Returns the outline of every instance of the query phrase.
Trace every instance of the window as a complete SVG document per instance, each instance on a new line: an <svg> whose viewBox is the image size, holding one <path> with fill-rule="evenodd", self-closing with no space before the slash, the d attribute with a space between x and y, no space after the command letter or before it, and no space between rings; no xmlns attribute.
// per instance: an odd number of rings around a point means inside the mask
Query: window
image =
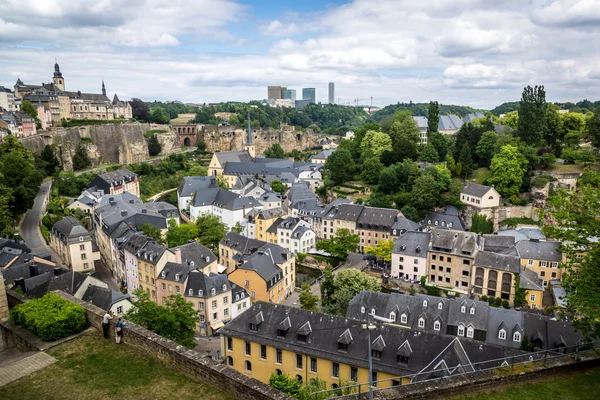
<svg viewBox="0 0 600 400"><path fill-rule="evenodd" d="M533 266L534 260L530 259L528 261L528 265L531 266Z"/></svg>
<svg viewBox="0 0 600 400"><path fill-rule="evenodd" d="M297 339L298 341L306 343L307 341L307 335L299 334L297 334Z"/></svg>
<svg viewBox="0 0 600 400"><path fill-rule="evenodd" d="M80 251L85 251L85 245L81 244L80 247Z"/></svg>
<svg viewBox="0 0 600 400"><path fill-rule="evenodd" d="M247 355L251 355L251 343L249 341L245 341L245 354Z"/></svg>
<svg viewBox="0 0 600 400"><path fill-rule="evenodd" d="M341 351L346 352L348 349L348 344L342 343L338 343L338 351Z"/></svg>
<svg viewBox="0 0 600 400"><path fill-rule="evenodd" d="M370 313L371 315L375 315L375 310L376 309L372 308Z"/></svg>
<svg viewBox="0 0 600 400"><path fill-rule="evenodd" d="M431 257L431 259L435 261L436 260L436 256L434 253Z"/></svg>
<svg viewBox="0 0 600 400"><path fill-rule="evenodd" d="M381 357L382 352L377 350L372 350L372 357L375 359L380 359Z"/></svg>
<svg viewBox="0 0 600 400"><path fill-rule="evenodd" d="M261 345L261 349L260 354L261 359L266 360L267 356L267 349L266 345Z"/></svg>
<svg viewBox="0 0 600 400"><path fill-rule="evenodd" d="M176 292L176 293L180 293L180 287L179 286L175 286Z"/></svg>
<svg viewBox="0 0 600 400"><path fill-rule="evenodd" d="M536 296L535 294L531 294L530 296L530 300L531 302L535 302Z"/></svg>
<svg viewBox="0 0 600 400"><path fill-rule="evenodd" d="M401 317L401 323L406 324L407 322L407 316L406 314L402 314Z"/></svg>
<svg viewBox="0 0 600 400"><path fill-rule="evenodd" d="M458 330L457 332L458 336L464 336L464 326L460 325L458 326Z"/></svg>
<svg viewBox="0 0 600 400"><path fill-rule="evenodd" d="M200 315L199 317L199 319L200 317L199 322L205 322L205 317L204 315Z"/></svg>
<svg viewBox="0 0 600 400"><path fill-rule="evenodd" d="M470 308L470 313L471 315L475 315L475 308L473 307Z"/></svg>
<svg viewBox="0 0 600 400"><path fill-rule="evenodd" d="M231 351L233 350L233 342L231 337L227 337L227 349Z"/></svg>
<svg viewBox="0 0 600 400"><path fill-rule="evenodd" d="M83 265L84 269L88 269L89 268L89 264L88 263L84 263Z"/></svg>
<svg viewBox="0 0 600 400"><path fill-rule="evenodd" d="M470 265L470 260L464 259L463 260L463 265Z"/></svg>
<svg viewBox="0 0 600 400"><path fill-rule="evenodd" d="M547 261L541 261L539 262L540 266L541 267L547 267Z"/></svg>
<svg viewBox="0 0 600 400"><path fill-rule="evenodd" d="M296 368L301 369L303 368L303 356L299 354L296 354Z"/></svg>
<svg viewBox="0 0 600 400"><path fill-rule="evenodd" d="M558 268L558 262L551 262L551 268Z"/></svg>
<svg viewBox="0 0 600 400"><path fill-rule="evenodd" d="M213 320L216 320L218 318L218 314L216 313L217 312L213 313Z"/></svg>
<svg viewBox="0 0 600 400"><path fill-rule="evenodd" d="M117 314L122 314L123 312L123 308L122 306L118 306L116 312L117 310Z"/></svg>
<svg viewBox="0 0 600 400"><path fill-rule="evenodd" d="M467 329L467 337L469 338L473 338L474 334L474 328L470 326Z"/></svg>
<svg viewBox="0 0 600 400"><path fill-rule="evenodd" d="M399 262L404 262L404 258L403 257L399 257Z"/></svg>
<svg viewBox="0 0 600 400"><path fill-rule="evenodd" d="M229 308L225 308L224 311L224 315L225 317L229 316Z"/></svg>
<svg viewBox="0 0 600 400"><path fill-rule="evenodd" d="M365 313L365 308L363 305L361 308L361 313L365 314L363 313Z"/></svg>
<svg viewBox="0 0 600 400"><path fill-rule="evenodd" d="M212 309L216 309L217 307L217 301L215 300L214 299L211 303Z"/></svg>
<svg viewBox="0 0 600 400"><path fill-rule="evenodd" d="M521 340L521 336L520 332L515 332L513 335L513 341L516 342L520 342Z"/></svg>
<svg viewBox="0 0 600 400"><path fill-rule="evenodd" d="M438 304L438 309L441 310L443 309L443 303L440 301Z"/></svg>
<svg viewBox="0 0 600 400"><path fill-rule="evenodd" d="M228 296L225 296L223 299L223 304L228 304Z"/></svg>
<svg viewBox="0 0 600 400"><path fill-rule="evenodd" d="M423 301L423 307L427 307L428 303L426 299Z"/></svg>
<svg viewBox="0 0 600 400"><path fill-rule="evenodd" d="M440 327L440 323L439 321L435 321L434 324L434 330L439 331L440 331L441 325Z"/></svg>
<svg viewBox="0 0 600 400"><path fill-rule="evenodd" d="M246 360L245 363L245 368L247 372L251 372L252 370L252 366L250 361Z"/></svg>
<svg viewBox="0 0 600 400"><path fill-rule="evenodd" d="M199 302L198 305L199 311L204 311L204 302Z"/></svg>
<svg viewBox="0 0 600 400"><path fill-rule="evenodd" d="M409 358L410 357L399 355L397 355L397 362L403 364L408 364Z"/></svg>
<svg viewBox="0 0 600 400"><path fill-rule="evenodd" d="M280 364L282 363L282 350L280 349L276 349L276 362Z"/></svg>
<svg viewBox="0 0 600 400"><path fill-rule="evenodd" d="M464 276L468 277L469 275L469 271L462 271L462 276Z"/></svg>
<svg viewBox="0 0 600 400"><path fill-rule="evenodd" d="M466 308L463 304L461 307L461 313L465 313L466 312Z"/></svg>
<svg viewBox="0 0 600 400"><path fill-rule="evenodd" d="M502 328L499 332L498 337L499 339L504 340L506 339L506 331L503 329Z"/></svg>
<svg viewBox="0 0 600 400"><path fill-rule="evenodd" d="M166 289L166 284L164 283L162 283L162 290L165 291Z"/></svg>
<svg viewBox="0 0 600 400"><path fill-rule="evenodd" d="M425 326L425 320L422 318L421 317L418 321L418 325L420 328L424 328Z"/></svg>
<svg viewBox="0 0 600 400"><path fill-rule="evenodd" d="M451 268L447 267L446 269L446 273L451 273Z"/></svg>
<svg viewBox="0 0 600 400"><path fill-rule="evenodd" d="M448 263L451 263L451 257L447 257L446 260ZM449 227L451 227L451 224L449 224Z"/></svg>
<svg viewBox="0 0 600 400"><path fill-rule="evenodd" d="M81 259L84 260L88 257L87 256L86 253L82 253L81 255Z"/></svg>
<svg viewBox="0 0 600 400"><path fill-rule="evenodd" d="M375 388L377 385L377 373L378 372L374 371L373 370L371 380L372 380L372 384Z"/></svg>
<svg viewBox="0 0 600 400"><path fill-rule="evenodd" d="M390 320L395 321L396 321L396 314L395 312L391 312L389 316Z"/></svg>
<svg viewBox="0 0 600 400"><path fill-rule="evenodd" d="M317 371L317 358L313 357L311 357L310 364L310 371L316 373Z"/></svg>
<svg viewBox="0 0 600 400"><path fill-rule="evenodd" d="M339 363L332 363L332 377L339 378Z"/></svg>
<svg viewBox="0 0 600 400"><path fill-rule="evenodd" d="M354 382L357 382L358 380L358 368L356 367L351 367L350 372L350 380Z"/></svg>

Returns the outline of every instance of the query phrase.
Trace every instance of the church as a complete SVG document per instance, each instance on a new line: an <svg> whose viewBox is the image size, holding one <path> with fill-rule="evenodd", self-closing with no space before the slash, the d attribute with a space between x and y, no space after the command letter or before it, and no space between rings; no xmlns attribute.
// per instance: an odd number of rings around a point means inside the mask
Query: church
<svg viewBox="0 0 600 400"><path fill-rule="evenodd" d="M38 117L42 122L42 126L61 126L62 119L82 119L99 120L132 119L132 106L127 102L119 100L116 93L112 101L107 97L104 81L102 81L102 94L84 93L77 91L66 91L65 80L56 61L54 68L52 83L43 83L39 85L25 84L19 78L14 86L15 98L31 102L38 111Z"/></svg>

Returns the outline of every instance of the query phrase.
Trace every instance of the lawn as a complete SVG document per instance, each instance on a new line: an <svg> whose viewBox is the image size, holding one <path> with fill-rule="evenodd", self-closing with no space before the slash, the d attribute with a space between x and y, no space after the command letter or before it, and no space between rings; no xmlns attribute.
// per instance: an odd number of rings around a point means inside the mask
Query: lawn
<svg viewBox="0 0 600 400"><path fill-rule="evenodd" d="M505 390L478 394L473 396L455 397L456 400L514 400L537 399L586 400L597 400L600 389L600 367L596 369L555 377L548 381L512 387Z"/></svg>
<svg viewBox="0 0 600 400"><path fill-rule="evenodd" d="M488 168L482 167L483 168L479 168L474 171L473 171L471 179L475 179L477 184L484 184L486 180L492 176L491 172Z"/></svg>
<svg viewBox="0 0 600 400"><path fill-rule="evenodd" d="M0 399L6 400L49 399L151 399L185 399L234 400L236 396L224 392L212 384L197 382L151 358L135 348L124 344L116 345L114 340L104 340L98 333L73 340L48 353L58 360L52 366L21 380L0 388Z"/></svg>

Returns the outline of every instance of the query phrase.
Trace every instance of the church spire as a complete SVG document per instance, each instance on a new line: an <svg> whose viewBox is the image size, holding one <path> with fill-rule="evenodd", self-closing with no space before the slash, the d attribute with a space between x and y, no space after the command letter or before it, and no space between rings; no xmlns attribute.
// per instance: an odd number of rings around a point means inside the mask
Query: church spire
<svg viewBox="0 0 600 400"><path fill-rule="evenodd" d="M56 58L55 57L55 61L54 70L55 68L54 77L57 78L62 78L62 73L60 72L60 68L57 62Z"/></svg>
<svg viewBox="0 0 600 400"><path fill-rule="evenodd" d="M106 95L106 91L104 82L102 79L102 93L105 97Z"/></svg>

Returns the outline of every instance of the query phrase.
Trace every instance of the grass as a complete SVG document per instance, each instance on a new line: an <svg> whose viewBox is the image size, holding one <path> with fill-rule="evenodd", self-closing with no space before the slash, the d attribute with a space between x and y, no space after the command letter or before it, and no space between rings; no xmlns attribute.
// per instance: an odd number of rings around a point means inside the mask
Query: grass
<svg viewBox="0 0 600 400"><path fill-rule="evenodd" d="M0 389L0 399L6 400L51 399L76 399L81 400L90 399L185 399L234 400L235 396L223 392L211 383L205 382L197 382L155 360L126 344L116 345L114 339L104 340L99 333L92 336L86 336L73 340L48 353L58 360L55 364L39 372L4 387Z"/></svg>
<svg viewBox="0 0 600 400"><path fill-rule="evenodd" d="M475 170L472 175L472 179L475 179L477 184L484 184L486 180L492 176L492 175L491 171L487 168L483 167Z"/></svg>
<svg viewBox="0 0 600 400"><path fill-rule="evenodd" d="M481 393L471 396L456 397L453 399L468 400L514 400L535 399L592 400L598 399L598 393L600 390L600 368L591 370L557 377L552 377L552 380L543 382L527 384L508 388L504 390L485 393Z"/></svg>

